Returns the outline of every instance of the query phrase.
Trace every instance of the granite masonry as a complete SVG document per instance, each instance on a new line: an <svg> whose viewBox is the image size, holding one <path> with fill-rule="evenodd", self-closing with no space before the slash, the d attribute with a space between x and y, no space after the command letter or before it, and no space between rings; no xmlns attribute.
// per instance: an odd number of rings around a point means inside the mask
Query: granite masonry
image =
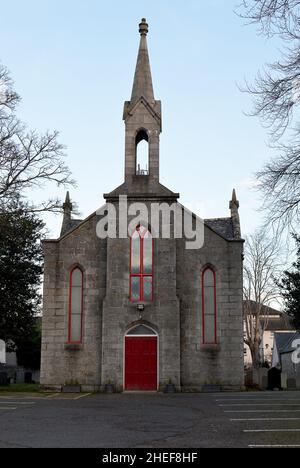
<svg viewBox="0 0 300 468"><path fill-rule="evenodd" d="M204 220L204 244L200 249L187 250L185 238L154 238L152 242L153 254L151 271L147 280L142 276L137 279L132 278L132 240L130 235L126 238L98 238L97 225L101 216L95 212L83 220L72 219L72 204L68 193L64 205L64 215L60 238L43 242L45 261L41 383L44 388L61 391L66 385L79 385L82 391L102 391L109 383L116 391L133 390L160 390L171 382L178 391L199 391L211 388L240 390L244 383L243 353L242 265L243 257L243 242L240 229L239 204L234 190L230 204L230 217ZM123 185L104 196L105 202L113 205L119 214L119 195L127 196L128 205L142 201L149 209L153 203L175 204L180 211L185 210L178 201L179 196L159 183L159 141L161 130L161 104L154 96L147 45L148 24L144 18L140 24L140 43L131 99L125 103L123 117L125 124L125 176ZM137 164L137 147L141 141L147 141L149 148L148 166L142 170ZM141 293L139 281L145 281L145 290ZM146 293L146 282L152 293L150 300ZM75 301L80 289L81 298L77 307ZM174 217L170 217L170 224L174 225ZM74 271L80 272L75 281ZM152 233L150 221L148 233ZM80 329L76 337L76 325ZM153 388L153 377L157 383ZM126 338L132 347L126 345Z"/></svg>

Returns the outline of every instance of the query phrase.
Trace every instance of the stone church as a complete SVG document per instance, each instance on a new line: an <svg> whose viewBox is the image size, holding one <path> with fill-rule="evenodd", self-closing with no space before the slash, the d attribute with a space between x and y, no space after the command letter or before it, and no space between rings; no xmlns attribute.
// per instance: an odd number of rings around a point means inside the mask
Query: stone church
<svg viewBox="0 0 300 468"><path fill-rule="evenodd" d="M64 211L61 233L59 239L43 241L45 263L41 379L41 386L58 391L71 384L80 386L82 391L102 391L107 384L113 385L116 391L160 391L169 383L173 383L178 391L205 391L210 384L224 390L243 388L243 338L242 281L243 242L240 229L239 204L234 190L229 207L231 216L203 221L203 242L198 249L186 248L186 235L161 236L160 228L154 230L152 217L146 221L141 219L134 225L131 207L142 205L150 210L152 206L176 207L180 213L186 209L178 202L180 196L159 183L160 160L159 149L162 124L161 101L155 100L147 44L148 23L143 18L139 26L140 42L131 98L125 102L123 117L125 125L125 172L124 183L110 193L104 194L105 206L81 221L72 217L72 204L68 193L63 207ZM107 206L112 206L117 214L116 231L121 231L120 218L127 214L132 223L125 236L109 236L111 219L107 215ZM142 166L138 160L139 146L142 142L148 149L147 164ZM105 221L106 236L99 236L99 221ZM120 198L127 201L129 211L120 210ZM170 229L175 223L175 213L169 217ZM192 213L192 224L199 219Z"/></svg>

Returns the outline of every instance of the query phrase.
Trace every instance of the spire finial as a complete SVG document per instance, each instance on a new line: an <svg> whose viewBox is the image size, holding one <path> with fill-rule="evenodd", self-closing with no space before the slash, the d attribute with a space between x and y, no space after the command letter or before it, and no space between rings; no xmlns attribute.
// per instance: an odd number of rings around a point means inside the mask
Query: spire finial
<svg viewBox="0 0 300 468"><path fill-rule="evenodd" d="M144 35L145 36L147 35L149 28L148 29L148 24L145 18L142 18L141 23L139 25L139 32L141 35L142 36Z"/></svg>

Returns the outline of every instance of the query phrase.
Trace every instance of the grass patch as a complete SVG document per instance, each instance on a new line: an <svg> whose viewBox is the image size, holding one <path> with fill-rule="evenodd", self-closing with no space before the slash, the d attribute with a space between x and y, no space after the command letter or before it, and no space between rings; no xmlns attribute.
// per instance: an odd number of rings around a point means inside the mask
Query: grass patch
<svg viewBox="0 0 300 468"><path fill-rule="evenodd" d="M31 393L40 391L40 387L39 384L11 384L9 385L0 385L0 393L3 392L9 393L20 392L27 392Z"/></svg>

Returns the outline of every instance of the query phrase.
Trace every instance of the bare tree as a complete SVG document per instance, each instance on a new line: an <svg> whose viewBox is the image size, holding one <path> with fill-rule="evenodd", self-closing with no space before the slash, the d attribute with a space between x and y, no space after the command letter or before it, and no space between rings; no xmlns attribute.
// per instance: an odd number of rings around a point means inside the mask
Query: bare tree
<svg viewBox="0 0 300 468"><path fill-rule="evenodd" d="M238 12L242 17L259 26L260 33L269 36L276 36L282 39L284 46L279 60L266 66L264 70L259 73L253 84L246 83L246 91L253 95L255 104L252 114L260 117L263 124L269 129L270 145L275 151L276 155L257 175L260 189L264 196L265 202L264 207L267 211L269 220L275 223L281 230L287 227L292 227L300 223L300 124L299 116L300 82L300 0L244 0Z"/></svg>
<svg viewBox="0 0 300 468"><path fill-rule="evenodd" d="M41 136L35 131L29 131L26 127L15 115L15 110L20 101L19 95L14 91L12 81L6 68L0 65L0 210L4 211L15 205L15 201L24 197L27 189L42 188L49 182L53 182L59 185L67 186L74 183L69 170L64 161L64 148L58 141L58 131L48 132ZM57 199L48 199L39 205L33 202L27 205L28 211L61 211L61 201Z"/></svg>
<svg viewBox="0 0 300 468"><path fill-rule="evenodd" d="M248 237L245 244L244 281L244 314L246 331L245 342L249 347L251 353L253 365L256 369L261 364L260 348L264 331L268 323L268 309L274 301L278 300L280 296L278 287L276 281L280 277L280 273L282 268L279 242L275 239L268 239L265 232L261 230Z"/></svg>
<svg viewBox="0 0 300 468"><path fill-rule="evenodd" d="M20 101L19 95L14 91L13 87L13 83L7 69L0 64L0 112L4 108L14 110L16 106Z"/></svg>
<svg viewBox="0 0 300 468"><path fill-rule="evenodd" d="M239 8L239 14L251 22L259 25L261 33L270 36L277 34L281 34L283 38L299 38L299 24L298 26L300 0L243 0L243 1Z"/></svg>

